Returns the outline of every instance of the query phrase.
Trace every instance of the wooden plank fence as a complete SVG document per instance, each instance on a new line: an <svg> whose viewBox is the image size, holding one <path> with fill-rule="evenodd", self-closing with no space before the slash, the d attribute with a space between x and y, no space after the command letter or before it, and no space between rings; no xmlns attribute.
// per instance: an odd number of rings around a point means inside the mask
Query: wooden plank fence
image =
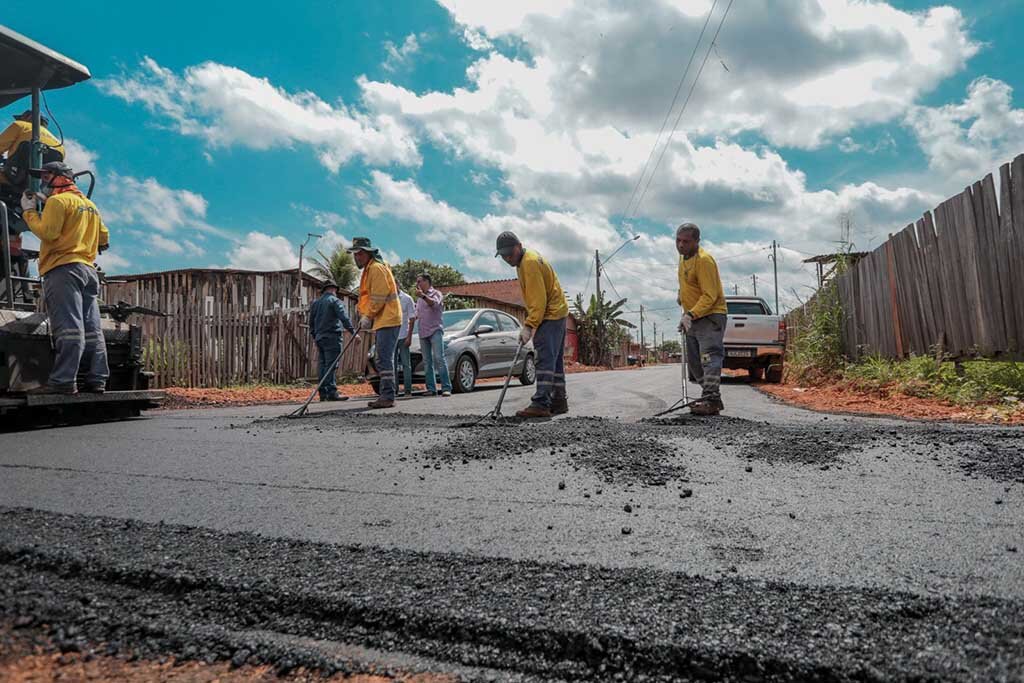
<svg viewBox="0 0 1024 683"><path fill-rule="evenodd" d="M999 190L991 173L897 233L835 280L845 314L843 337L846 354L853 359L872 354L893 358L941 352L951 358L1024 359L1024 154L999 168Z"/></svg>
<svg viewBox="0 0 1024 683"><path fill-rule="evenodd" d="M300 290L294 272L253 272L211 269L195 269L129 276L104 285L103 299L111 303L122 301L167 313L169 318L133 315L130 322L142 326L147 368L155 373L154 386L221 387L255 382L286 383L317 377L318 354L308 329L308 303L319 294L318 281L305 275ZM365 334L362 341L352 347L338 370L339 374L357 375L363 373L367 351L372 344L372 335ZM355 297L341 293L350 313L354 313Z"/></svg>
<svg viewBox="0 0 1024 683"><path fill-rule="evenodd" d="M286 383L317 377L318 351L308 332L307 312L299 310L276 310L225 314L216 308L214 315L197 315L186 312L167 318L139 316L133 322L142 326L147 369L156 373L155 386L221 387L259 382ZM363 335L364 339L350 348L339 369L339 374L359 375L363 371L367 352L372 344L372 335Z"/></svg>

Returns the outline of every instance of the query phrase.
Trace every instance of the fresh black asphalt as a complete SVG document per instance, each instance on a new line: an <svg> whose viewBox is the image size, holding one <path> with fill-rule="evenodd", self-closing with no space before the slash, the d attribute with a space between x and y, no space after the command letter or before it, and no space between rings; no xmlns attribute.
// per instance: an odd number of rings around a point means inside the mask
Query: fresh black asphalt
<svg viewBox="0 0 1024 683"><path fill-rule="evenodd" d="M364 402L317 407L307 420L280 420L284 407L153 413L140 421L4 433L0 463L0 549L6 616L30 624L65 625L84 645L110 642L145 653L167 650L197 658L246 656L287 668L301 663L362 670L400 660L412 668L448 667L462 678L764 677L777 680L933 678L963 680L1010 680L1024 676L1021 607L1024 596L1023 432L1018 429L941 425L819 415L775 404L741 383L725 386L726 416L717 420L684 416L647 419L680 396L678 366L570 377L571 415L536 424L453 426L490 410L498 392L402 401L397 412L367 414ZM386 657L332 656L327 642L393 654ZM504 412L509 415L529 398L529 388L514 388Z"/></svg>

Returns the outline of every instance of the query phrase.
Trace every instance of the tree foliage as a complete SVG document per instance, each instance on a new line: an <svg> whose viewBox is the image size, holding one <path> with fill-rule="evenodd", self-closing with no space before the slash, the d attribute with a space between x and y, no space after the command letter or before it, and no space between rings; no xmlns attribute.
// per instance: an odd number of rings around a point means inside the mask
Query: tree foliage
<svg viewBox="0 0 1024 683"><path fill-rule="evenodd" d="M610 365L610 352L628 336L627 329L635 328L635 325L623 317L626 298L613 302L604 299L603 291L590 296L589 304L584 306L582 295L578 293L573 304L573 312L576 320L579 343L579 354L581 362L588 365Z"/></svg>
<svg viewBox="0 0 1024 683"><path fill-rule="evenodd" d="M458 269L446 264L436 264L428 260L418 259L407 259L402 262L391 266L392 271L399 286L408 293L413 294L417 277L422 273L426 272L431 276L433 287L439 287L462 284L466 282L464 275Z"/></svg>
<svg viewBox="0 0 1024 683"><path fill-rule="evenodd" d="M682 349L681 343L679 341L672 339L664 341L659 347L659 352L667 354L677 354L681 353Z"/></svg>
<svg viewBox="0 0 1024 683"><path fill-rule="evenodd" d="M399 287L415 298L419 297L416 288L416 279L423 272L430 274L433 287L441 287L466 283L464 275L458 269L446 264L436 264L426 259L407 259L402 262L391 266L393 274ZM445 294L444 305L446 310L457 310L475 307L475 303L470 299Z"/></svg>
<svg viewBox="0 0 1024 683"><path fill-rule="evenodd" d="M346 251L344 245L340 244L328 255L317 249L317 256L310 257L313 265L309 272L321 279L332 279L340 288L350 290L354 287L357 281L358 269L351 254Z"/></svg>

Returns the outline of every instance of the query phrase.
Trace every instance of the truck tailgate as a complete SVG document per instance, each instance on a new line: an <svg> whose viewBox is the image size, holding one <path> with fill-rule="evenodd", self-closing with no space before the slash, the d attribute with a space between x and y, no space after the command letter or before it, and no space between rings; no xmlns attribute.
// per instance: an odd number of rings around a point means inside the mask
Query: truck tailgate
<svg viewBox="0 0 1024 683"><path fill-rule="evenodd" d="M726 345L743 345L750 346L779 344L779 317L762 315L729 315L724 341Z"/></svg>

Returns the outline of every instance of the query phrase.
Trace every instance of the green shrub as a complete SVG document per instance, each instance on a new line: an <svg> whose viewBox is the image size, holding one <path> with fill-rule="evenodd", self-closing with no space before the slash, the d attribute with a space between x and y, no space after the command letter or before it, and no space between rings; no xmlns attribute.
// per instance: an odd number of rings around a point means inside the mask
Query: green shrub
<svg viewBox="0 0 1024 683"><path fill-rule="evenodd" d="M800 383L810 383L834 379L840 375L846 360L843 350L842 331L844 316L836 284L833 279L824 285L797 315L790 317L790 335L787 346L787 371L790 377Z"/></svg>
<svg viewBox="0 0 1024 683"><path fill-rule="evenodd" d="M1024 364L1011 362L983 361L969 361L962 364L962 372L958 373L955 363L936 356L913 356L903 360L892 360L875 356L864 358L860 362L847 365L843 371L843 380L852 387L863 391L895 393L924 398L935 398L959 405L970 405L1020 401L1024 396Z"/></svg>

